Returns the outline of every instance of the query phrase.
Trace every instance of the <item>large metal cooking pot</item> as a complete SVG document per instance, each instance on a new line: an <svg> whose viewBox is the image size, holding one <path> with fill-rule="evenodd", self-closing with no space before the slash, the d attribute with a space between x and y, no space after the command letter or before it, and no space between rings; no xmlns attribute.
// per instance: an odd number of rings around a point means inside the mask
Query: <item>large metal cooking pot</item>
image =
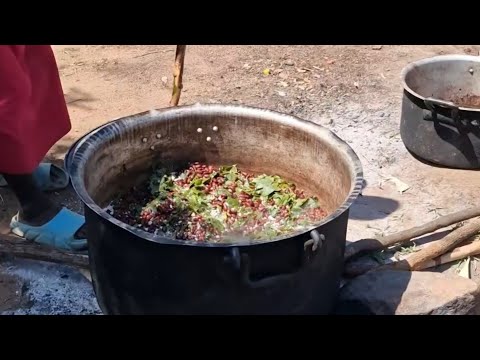
<svg viewBox="0 0 480 360"><path fill-rule="evenodd" d="M403 69L402 74L404 88L400 131L402 139L407 149L415 155L432 163L454 168L475 169L480 168L480 58L475 56L459 55L445 55L422 60L412 63Z"/></svg>
<svg viewBox="0 0 480 360"><path fill-rule="evenodd" d="M119 119L94 130L73 147L66 162L74 188L85 205L90 264L94 287L100 307L107 314L325 314L330 312L335 301L342 271L349 207L358 195L362 185L362 169L358 158L349 146L328 130L318 125L290 116L270 111L238 106L194 105L144 113ZM256 173L261 172L282 175L317 195L331 215L304 231L278 238L271 242L253 242L240 241L227 244L210 244L181 241L148 233L120 222L103 210L113 196L146 179L153 164L161 163L174 169L192 160L216 165L225 164L238 164L240 168Z"/></svg>

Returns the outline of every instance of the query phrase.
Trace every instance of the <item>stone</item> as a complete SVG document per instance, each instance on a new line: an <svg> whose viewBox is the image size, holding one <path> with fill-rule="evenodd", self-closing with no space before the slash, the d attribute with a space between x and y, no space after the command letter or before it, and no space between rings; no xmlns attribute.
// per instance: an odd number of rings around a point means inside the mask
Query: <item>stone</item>
<svg viewBox="0 0 480 360"><path fill-rule="evenodd" d="M335 313L346 315L468 315L479 313L480 289L474 281L459 276L430 272L416 272L387 270L383 271L373 271L360 276L351 281L341 289Z"/></svg>

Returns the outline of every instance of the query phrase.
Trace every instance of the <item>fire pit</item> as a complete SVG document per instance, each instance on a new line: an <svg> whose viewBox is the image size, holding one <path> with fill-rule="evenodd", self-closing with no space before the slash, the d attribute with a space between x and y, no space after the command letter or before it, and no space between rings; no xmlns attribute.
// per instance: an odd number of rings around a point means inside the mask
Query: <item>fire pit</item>
<svg viewBox="0 0 480 360"><path fill-rule="evenodd" d="M75 145L67 156L66 164L77 194L84 203L88 232L90 265L94 287L100 307L107 314L328 314L332 309L338 292L343 263L349 208L360 192L362 184L362 169L358 158L349 146L328 130L318 125L276 112L239 106L195 105L149 112L123 118L104 125L88 134ZM104 209L113 197L142 182L148 177L153 165L160 163L174 169L194 161L216 165L234 164L253 173L277 174L294 182L318 197L330 215L308 228L266 242L240 241L227 243L199 243L155 235L125 224L112 217Z"/></svg>
<svg viewBox="0 0 480 360"><path fill-rule="evenodd" d="M458 55L444 55L418 61L407 66L402 73L404 90L400 130L402 139L407 149L417 156L432 163L455 168L474 169L480 169L480 58L476 56Z"/></svg>

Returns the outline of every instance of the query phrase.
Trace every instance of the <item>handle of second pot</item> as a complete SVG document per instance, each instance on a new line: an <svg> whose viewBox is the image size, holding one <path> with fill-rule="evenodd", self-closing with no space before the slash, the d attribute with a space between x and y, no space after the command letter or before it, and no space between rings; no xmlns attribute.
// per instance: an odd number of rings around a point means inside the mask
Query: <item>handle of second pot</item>
<svg viewBox="0 0 480 360"><path fill-rule="evenodd" d="M459 112L459 107L455 104L453 102L432 98L425 98L424 102L427 108L432 111L435 111L435 106L439 106L445 108L452 109L450 110Z"/></svg>
<svg viewBox="0 0 480 360"><path fill-rule="evenodd" d="M440 107L442 108L449 109L450 111L450 116L453 121L458 125L459 117L459 107L455 104L452 102L437 99L431 98L427 98L423 101L428 110L430 110L434 119L437 115L437 111L436 107Z"/></svg>
<svg viewBox="0 0 480 360"><path fill-rule="evenodd" d="M311 233L311 239L304 242L304 251L302 255L302 263L300 267L297 271L287 274L283 274L267 277L257 280L251 280L250 273L250 259L247 253L241 254L237 247L231 249L230 252L229 261L239 273L241 282L246 286L250 288L255 289L274 286L279 283L291 281L295 279L297 275L303 268L308 259L311 261L325 241L325 237L323 234L319 234L317 230L313 230Z"/></svg>

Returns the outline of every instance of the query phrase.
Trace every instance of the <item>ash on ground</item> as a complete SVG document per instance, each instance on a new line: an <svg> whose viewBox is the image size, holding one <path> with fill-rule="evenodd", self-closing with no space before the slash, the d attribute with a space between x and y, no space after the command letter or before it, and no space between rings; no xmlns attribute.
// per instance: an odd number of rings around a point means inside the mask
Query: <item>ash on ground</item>
<svg viewBox="0 0 480 360"><path fill-rule="evenodd" d="M76 270L71 267L36 261L24 260L13 260L3 264L4 273L14 275L24 281L24 292L23 296L26 297L26 304L20 308L2 312L1 315L66 315L83 314L88 315L101 314L93 289L92 284L81 274Z"/></svg>

